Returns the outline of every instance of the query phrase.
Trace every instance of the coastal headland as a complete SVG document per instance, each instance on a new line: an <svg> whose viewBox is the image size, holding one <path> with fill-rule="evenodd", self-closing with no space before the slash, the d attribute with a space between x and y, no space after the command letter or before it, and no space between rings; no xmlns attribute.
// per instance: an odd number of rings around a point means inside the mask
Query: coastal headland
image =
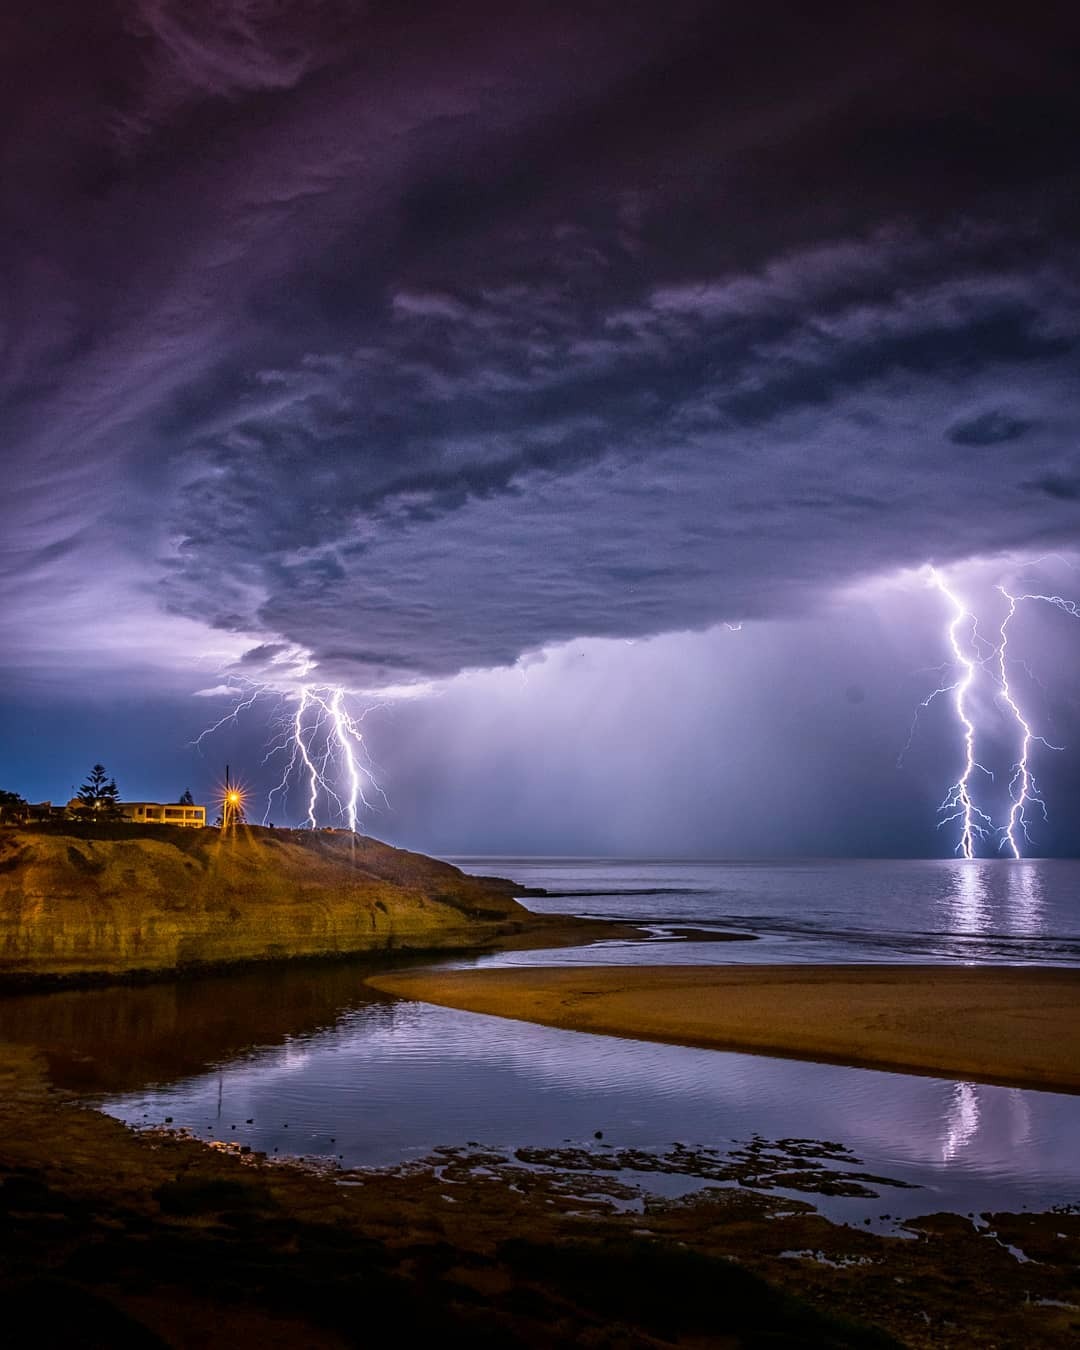
<svg viewBox="0 0 1080 1350"><path fill-rule="evenodd" d="M1080 1093L1080 970L1059 968L886 965L764 965L670 966L533 967L378 974L368 982L379 991L451 1007L573 1030L721 1049Z"/></svg>
<svg viewBox="0 0 1080 1350"><path fill-rule="evenodd" d="M103 981L263 961L339 957L368 952L460 950L531 944L553 946L617 934L617 925L533 914L515 901L513 881L469 876L449 864L347 832L274 830L243 825L227 831L119 824L67 825L63 828L0 829L0 986Z"/></svg>

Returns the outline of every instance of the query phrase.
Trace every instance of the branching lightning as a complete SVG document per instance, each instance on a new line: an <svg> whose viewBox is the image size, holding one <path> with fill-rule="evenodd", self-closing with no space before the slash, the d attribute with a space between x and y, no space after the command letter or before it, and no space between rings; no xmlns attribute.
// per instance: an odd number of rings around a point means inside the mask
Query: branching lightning
<svg viewBox="0 0 1080 1350"><path fill-rule="evenodd" d="M302 792L304 803L303 823L310 829L318 828L321 820L344 825L353 832L358 828L361 811L373 808L369 794L387 799L374 777L360 724L377 703L356 715L348 706L348 692L343 687L306 685L289 694L266 684L237 683L237 701L230 711L200 733L192 744L200 747L205 739L260 701L276 702L275 729L262 763L285 756L281 778L269 792L262 824L268 824L276 801L283 805L294 788Z"/></svg>
<svg viewBox="0 0 1080 1350"><path fill-rule="evenodd" d="M962 772L941 801L939 827L960 821L960 835L955 850L968 860L975 857L978 844L991 835L998 835L998 850L1021 859L1021 844L1034 844L1029 828L1035 811L1046 821L1049 813L1032 768L1032 755L1037 747L1058 751L1063 750L1037 731L1010 676L1010 668L1019 666L1033 683L1042 686L1026 662L1010 652L1011 625L1022 602L1042 602L1080 620L1080 603L1058 595L1033 592L1016 594L1003 583L995 587L1008 606L999 626L997 642L991 642L979 632L977 616L946 583L938 570L929 564L924 570L929 583L948 601L952 612L945 635L952 659L938 670L954 672L955 679L941 674L939 685L917 705L907 742L897 762L901 763L915 736L921 713L943 695L951 695L952 710L960 729L964 753ZM1005 824L995 827L991 816L975 803L974 788L980 774L992 781L995 776L978 757L977 737L988 728L977 726L977 714L973 709L973 684L985 676L996 685L996 701L1015 731L1019 747L1008 778L1007 818Z"/></svg>
<svg viewBox="0 0 1080 1350"><path fill-rule="evenodd" d="M262 684L252 686L252 691L249 696L238 701L232 709L217 721L203 730L194 740L192 744L197 747L201 747L203 741L229 722L236 722L241 712L250 708L269 691L269 686Z"/></svg>
<svg viewBox="0 0 1080 1350"><path fill-rule="evenodd" d="M954 684L938 689L926 703L944 692L952 692L956 716L963 730L964 760L963 770L942 801L939 812L949 812L939 822L939 827L959 819L962 823L957 849L967 860L975 857L975 841L985 837L994 826L991 817L974 805L971 793L971 779L977 770L993 778L989 770L977 760L975 751L976 733L975 725L968 713L967 700L979 660L965 651L959 636L962 625L970 621L970 645L973 649L978 639L976 618L946 585L937 570L929 567L930 582L949 602L953 609L953 618L948 627L948 638L956 665L962 673Z"/></svg>
<svg viewBox="0 0 1080 1350"><path fill-rule="evenodd" d="M1009 850L1014 858L1021 858L1017 837L1018 829L1028 843L1032 842L1028 828L1027 807L1034 806L1040 810L1045 821L1048 817L1046 805L1040 794L1030 767L1030 756L1033 743L1040 743L1048 748L1058 750L1064 747L1051 745L1044 737L1035 733L1016 700L1008 675L1008 628L1016 613L1019 600L1037 598L1028 596L1018 597L1012 595L1005 586L999 584L998 589L1008 603L1008 610L999 628L1000 640L997 650L1001 697L1019 727L1021 734L1020 752L1009 784L1010 806L1007 823L1001 828L1000 848Z"/></svg>

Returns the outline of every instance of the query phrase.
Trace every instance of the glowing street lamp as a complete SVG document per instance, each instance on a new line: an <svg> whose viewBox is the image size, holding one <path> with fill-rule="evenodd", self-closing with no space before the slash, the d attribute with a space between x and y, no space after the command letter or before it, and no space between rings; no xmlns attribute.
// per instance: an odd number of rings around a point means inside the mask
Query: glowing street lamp
<svg viewBox="0 0 1080 1350"><path fill-rule="evenodd" d="M222 797L222 828L227 829L236 825L242 819L245 796L243 790L231 782L229 766L226 765L225 785Z"/></svg>

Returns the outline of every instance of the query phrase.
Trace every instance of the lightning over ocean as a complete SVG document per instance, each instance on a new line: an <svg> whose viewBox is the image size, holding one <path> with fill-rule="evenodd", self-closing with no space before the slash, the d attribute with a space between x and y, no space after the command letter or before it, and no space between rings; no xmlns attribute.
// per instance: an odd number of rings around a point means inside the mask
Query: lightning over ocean
<svg viewBox="0 0 1080 1350"><path fill-rule="evenodd" d="M940 804L938 828L957 824L956 852L966 859L974 859L982 843L1017 860L1039 843L1032 831L1036 816L1045 824L1049 821L1048 807L1034 774L1033 759L1039 749L1058 752L1065 750L1037 729L1029 704L1034 697L1018 692L1015 672L1018 668L1030 686L1038 683L1027 660L1012 653L1011 628L1022 604L1043 604L1074 618L1080 618L1078 603L1055 593L1016 591L1000 580L993 588L1006 610L996 625L996 640L987 639L980 630L978 615L934 565L923 568L927 584L944 598L952 612L944 634L950 658L944 666L954 677L939 685L918 706L904 755L918 727L919 714L938 699L949 696L961 747L961 770ZM1001 808L1001 824L995 824L993 813L979 805L980 790L995 782L995 771L981 759L980 744L1001 739L1002 720L1014 755L1006 770L1007 798Z"/></svg>
<svg viewBox="0 0 1080 1350"><path fill-rule="evenodd" d="M0 347L0 787L35 805L71 800L88 766L101 761L131 800L195 798L212 820L226 762L242 785L250 824L373 830L410 847L463 857L483 850L656 856L1067 857L1080 850L1080 571L1080 446L1079 19L1070 6L1017 6L1000 16L934 3L849 5L809 19L788 3L729 12L704 0L434 5L344 0L50 0L6 9L8 173L0 176L6 271Z"/></svg>
<svg viewBox="0 0 1080 1350"><path fill-rule="evenodd" d="M655 0L45 0L0 11L0 1232L1 1350L73 1345L361 1350L368 1342L547 1350L785 1344L953 1350L1076 1350L1080 1318L1080 4Z"/></svg>
<svg viewBox="0 0 1080 1350"><path fill-rule="evenodd" d="M963 765L960 775L948 791L939 810L946 813L939 826L960 820L960 834L957 849L967 859L974 857L976 841L985 837L992 825L991 817L974 805L972 794L972 779L977 773L992 776L991 772L976 757L976 727L969 712L968 699L979 662L975 649L978 643L977 620L944 582L936 569L928 569L931 584L946 598L954 614L947 628L948 643L959 674L955 682L937 690L931 697L952 692L956 718L962 729Z"/></svg>

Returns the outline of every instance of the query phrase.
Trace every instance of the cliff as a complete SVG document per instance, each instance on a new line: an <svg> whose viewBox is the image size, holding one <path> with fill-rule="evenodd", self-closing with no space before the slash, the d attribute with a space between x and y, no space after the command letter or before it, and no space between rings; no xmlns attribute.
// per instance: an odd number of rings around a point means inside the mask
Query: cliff
<svg viewBox="0 0 1080 1350"><path fill-rule="evenodd" d="M351 834L270 830L244 826L234 833L155 826L102 825L51 830L0 829L0 981L113 977L230 963L391 950L472 948L488 945L545 922L514 902L512 882L470 877L451 865Z"/></svg>

